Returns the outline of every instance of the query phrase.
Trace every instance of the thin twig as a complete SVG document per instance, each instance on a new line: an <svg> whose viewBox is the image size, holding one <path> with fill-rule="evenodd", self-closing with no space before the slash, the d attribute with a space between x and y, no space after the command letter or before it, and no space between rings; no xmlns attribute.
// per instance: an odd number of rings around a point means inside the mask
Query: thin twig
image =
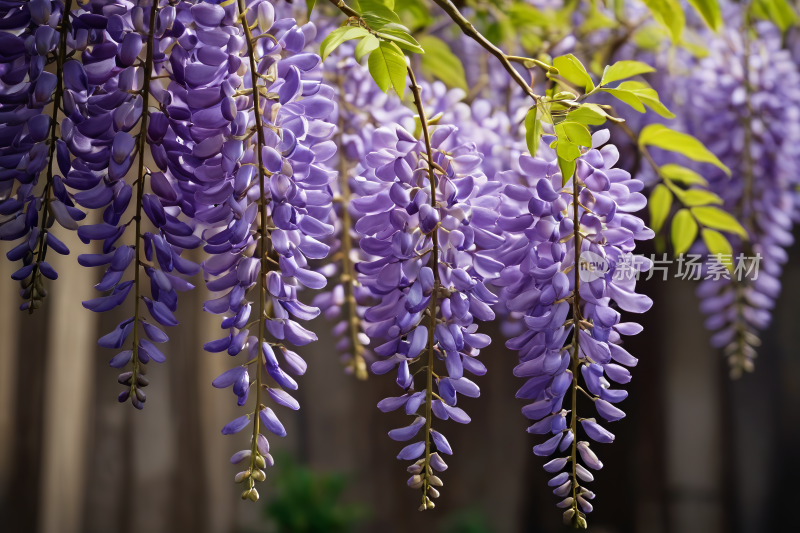
<svg viewBox="0 0 800 533"><path fill-rule="evenodd" d="M476 41L485 49L499 60L502 65L512 78L525 92L529 96L536 101L540 100L540 96L535 94L530 86L512 65L508 55L506 54L475 29L471 22L466 18L450 0L433 0L462 30L464 34Z"/></svg>

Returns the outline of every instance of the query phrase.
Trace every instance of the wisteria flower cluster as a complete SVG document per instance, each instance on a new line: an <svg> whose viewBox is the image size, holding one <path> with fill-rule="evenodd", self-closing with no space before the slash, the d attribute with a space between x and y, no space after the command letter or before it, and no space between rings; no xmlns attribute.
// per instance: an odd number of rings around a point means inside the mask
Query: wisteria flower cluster
<svg viewBox="0 0 800 533"><path fill-rule="evenodd" d="M329 185L337 175L319 164L335 156L334 127L323 120L333 111L332 90L318 79L319 56L302 51L307 39L314 39L314 25L299 27L293 19L275 20L273 5L259 0L223 7L213 6L193 16L204 33L218 36L210 47L215 50L224 43L228 54L216 60L215 77L201 74L210 72L201 47L191 46L179 63L173 53L174 68L186 72L187 105L191 108L192 90L212 83L222 87L208 92L222 96L223 113L217 112L218 100L205 103L231 129L200 140L187 139L182 146L197 142L191 152L199 152L194 176L202 176L194 196L206 243L205 251L213 256L202 264L209 289L222 295L205 303L205 311L226 316L222 321L224 336L205 345L208 352L226 352L232 357L244 352L248 360L221 375L212 384L221 388L232 386L241 407L246 404L251 388L255 387L255 410L228 423L221 432L234 435L253 423L250 447L232 457L233 464L246 460L249 466L235 477L248 485L241 498L259 499L253 482L265 480L264 467L272 462L267 439L261 434L262 427L281 438L287 433L273 410L262 403L262 389L276 404L298 410L299 404L287 391L299 387L290 374L303 375L307 363L288 346L302 346L316 340L316 335L297 323L317 317L319 310L301 303L297 297L298 286L319 289L325 286L325 277L309 268L308 260L325 258L329 247L319 240L333 231L327 220L332 205ZM255 289L256 315L251 322L252 304L247 295ZM278 386L267 385L262 374L268 374ZM192 69L200 74L196 80L189 79ZM236 26L237 13L243 14L241 26ZM255 378L251 383L249 369L252 364Z"/></svg>
<svg viewBox="0 0 800 533"><path fill-rule="evenodd" d="M6 2L0 8L2 23L0 27L0 114L0 217L0 240L22 241L6 254L9 261L22 261L22 267L12 274L12 279L20 281L22 303L19 309L32 311L40 307L47 294L43 278L54 280L59 276L46 260L47 251L51 249L57 254L68 255L70 250L51 232L56 221L66 229L75 230L86 214L76 207L66 190L63 177L69 173L69 158L64 140L56 138L57 119L55 113L43 113L50 103L55 111L62 105L75 107L72 94L64 90L62 79L69 78L76 81L82 66L76 61L68 61L68 54L72 47L68 40L67 24L63 23L64 13L70 11L71 1L34 0L30 2ZM55 155L58 162L58 169L64 176L54 175L52 162ZM47 64L55 62L56 74L46 70Z"/></svg>
<svg viewBox="0 0 800 533"><path fill-rule="evenodd" d="M710 189L724 201L723 208L742 222L748 238L732 240L731 256L759 257L758 268L749 263L741 276L711 277L698 286L697 293L702 300L701 310L708 315L705 327L716 332L710 341L714 347L723 348L730 361L732 375L739 376L744 371L752 371L760 334L771 323L771 311L781 290L780 274L788 258L785 249L793 243L792 228L798 217L798 185L800 181L800 71L788 50L782 48L780 31L765 21L755 25L752 38L740 29L744 11L730 7L727 28L718 36L710 38L709 55L698 62L692 70L686 83L696 88L691 94L678 94L686 102L682 118L688 131L706 144L734 172L731 178L719 171L705 173ZM703 111L687 113L688 109Z"/></svg>
<svg viewBox="0 0 800 533"><path fill-rule="evenodd" d="M508 348L519 351L520 364L514 369L514 374L527 380L516 396L532 402L521 409L525 417L535 422L527 432L552 435L543 443L533 447L535 455L547 457L559 451L567 455L549 461L543 468L554 476L549 483L565 510L564 523L585 525L584 513L591 512L594 493L582 484L594 480L589 469L598 470L603 466L588 441L579 440L577 423L589 439L599 443L612 443L615 436L591 417L580 417L576 411L578 391L592 400L599 415L609 423L623 418L626 414L614 405L628 397L626 391L613 389L611 383L627 384L632 376L626 367L636 366L637 360L623 348L621 335L635 335L643 329L638 324L621 322L618 309L641 314L653 304L647 296L635 294L636 269L648 269L650 264L632 261L633 241L652 238L653 233L634 213L644 207L643 184L624 170L613 168L620 154L612 144L596 149L607 142L610 133L603 129L593 135L593 146L579 158L575 175L564 182L559 166L540 157L522 156L519 162L527 184L504 186L501 216L510 234L501 252L507 263L495 285L504 287L510 310L524 313L525 332L505 343ZM586 388L579 386L579 373Z"/></svg>
<svg viewBox="0 0 800 533"><path fill-rule="evenodd" d="M327 120L337 126L338 157L327 161L327 168L338 173L338 179L331 183L335 204L328 221L334 228L333 234L325 241L331 248L331 260L318 270L329 279L339 274L338 282L314 298L311 305L323 309L325 318L336 322L332 332L338 339L336 349L347 372L365 380L368 374L368 363L374 359L369 338L364 331L364 312L375 301L372 292L360 283L354 264L370 258L358 246L361 236L354 226L363 215L355 206L362 190L356 179L366 165L365 157L372 151L372 142L375 130L382 124L399 124L412 129L414 125L413 112L394 94L386 94L377 87L366 68L354 60L352 47L343 46L324 63L324 78L336 91L336 107Z"/></svg>
<svg viewBox="0 0 800 533"><path fill-rule="evenodd" d="M458 394L477 398L480 388L464 374L483 375L487 368L476 358L491 340L478 332L474 320L489 321L495 317L489 306L497 301L485 283L497 277L503 265L491 255L504 241L497 223L498 183L489 181L478 170L482 157L472 146L448 143L456 131L451 127L437 127L423 144L402 128L376 130L373 140L375 151L367 155L368 168L362 176L361 187L368 195L356 200L356 207L365 214L356 227L367 236L361 240L362 249L377 260L357 264L362 283L383 300L366 311L367 336L388 341L373 349L382 358L371 366L376 375L397 369L397 384L404 392L403 396L384 399L378 406L385 412L403 407L415 419L409 426L389 432L392 439L400 441L413 440L424 426L424 438L402 448L397 459L417 461L410 467L409 487L423 490L421 509L432 508L442 482L430 469L440 472L447 468L440 454L450 455L453 451L444 435L432 428L433 417L467 424L471 418L456 404ZM443 361L446 372L434 370L435 360ZM415 385L415 376L421 371L423 382Z"/></svg>
<svg viewBox="0 0 800 533"><path fill-rule="evenodd" d="M689 168L679 168L685 158L676 154L654 153L654 162L664 165L653 174L649 167L643 170L643 180L664 179L682 206L682 214L694 213L699 201L713 203L714 218L691 216L685 249L708 258L700 273L704 279L697 289L701 311L709 316L704 324L712 332L711 345L723 350L729 361L732 378L753 370L761 333L771 324L771 311L781 291L780 275L788 258L785 249L794 242L792 231L797 212L797 179L800 162L797 143L800 132L797 82L800 71L789 50L784 47L781 32L769 22L755 19L752 5L726 3L721 10L725 26L714 32L698 18L686 20L707 45L703 55L677 50L677 62L665 44L659 53L639 53L637 57L668 68L653 75L652 82L669 100L670 108L677 112L676 127L706 145L718 165L691 164ZM653 117L641 116L630 123L634 129L647 128ZM690 187L683 196L673 185L679 181ZM695 235L702 235L702 240L689 249ZM623 50L627 55L636 50L629 45ZM725 237L713 230L727 231ZM726 220L724 227L714 224ZM731 272L723 272L725 263Z"/></svg>

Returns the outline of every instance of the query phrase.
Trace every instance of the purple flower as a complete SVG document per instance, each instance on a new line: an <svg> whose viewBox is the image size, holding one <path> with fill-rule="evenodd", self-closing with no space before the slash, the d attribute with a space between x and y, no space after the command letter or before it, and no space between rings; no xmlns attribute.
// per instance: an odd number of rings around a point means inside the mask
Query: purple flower
<svg viewBox="0 0 800 533"><path fill-rule="evenodd" d="M110 0L104 11L100 5L87 4L74 13L72 30L67 40L71 47L82 52L81 61L68 61L64 66L64 109L67 116L60 122L65 155L58 163L65 175L61 189L77 191L58 198L64 203L71 199L86 209L102 209L102 223L82 226L77 232L83 242L103 240L102 255L87 254L79 256L79 263L89 267L106 266L105 273L96 290L111 293L83 303L85 307L96 312L103 312L124 304L129 293L134 292L133 316L99 342L103 346L119 348L130 342L130 357L112 361L130 363L133 369L120 375L119 382L130 388L126 396L140 410L147 399L141 388L148 384L145 365L152 360L161 364L167 358L151 341L162 343L169 339L159 326L176 326L177 293L194 288L180 275L195 275L200 267L180 256L184 250L199 247L202 243L192 226L182 220L171 178L146 167L141 159L148 145L157 164L160 146L150 133L163 125L157 112L143 113L143 109L161 106L164 90L160 80L151 80L165 71L165 55L157 50L162 40L179 39L184 27L176 22L166 23L175 9L148 2L139 6ZM119 245L120 240L131 226L135 233L133 245ZM131 220L122 220L132 200L135 214ZM142 270L150 282L150 297L145 296ZM134 271L133 280L122 281L131 265ZM135 58L141 54L146 58L142 66L134 66ZM138 177L129 184L125 178L132 170ZM151 181L152 194L144 192L147 179ZM133 136L140 126L148 134ZM145 231L144 223L152 224L153 231ZM145 319L145 309L149 312L152 322ZM148 41L154 44L142 52Z"/></svg>
<svg viewBox="0 0 800 533"><path fill-rule="evenodd" d="M333 199L329 185L337 175L321 164L335 154L335 145L329 142L335 128L325 120L333 109L331 88L320 82L318 56L303 51L307 32L313 37L314 26L298 27L293 19L276 20L273 5L265 0L238 1L226 5L207 3L179 4L174 20L185 28L169 56L170 82L161 98L168 112L154 120L150 135L161 144L159 187L184 214L193 218L209 258L202 265L208 288L216 296L204 304L205 311L222 316L223 337L205 345L209 352L246 353L247 362L220 376L213 385L220 387L232 386L239 406L245 405L251 391L257 401L249 416L254 422L248 470L236 476L236 481L248 483L242 498L259 498L253 482L266 479L262 469L273 460L255 444L265 438L259 433L262 427L281 437L287 434L277 415L262 403L264 390L279 405L298 410L299 404L287 391L299 387L289 373L304 374L307 365L289 346L304 346L318 337L299 323L317 317L319 310L298 301L298 288L320 289L326 285L325 277L310 267L309 259L324 259L330 248L321 241L334 230L327 222ZM262 382L264 371L279 385L272 389ZM246 12L247 27L236 20L240 12Z"/></svg>
<svg viewBox="0 0 800 533"><path fill-rule="evenodd" d="M730 5L726 11L726 30L718 36L708 32L709 54L693 66L686 84L696 88L688 97L681 114L687 130L708 146L734 172L730 178L717 171L703 174L708 178L709 188L724 200L723 208L740 220L747 233L747 240L731 237L733 271L725 276L716 275L710 261L706 263L703 273L705 280L698 286L697 295L702 299L701 309L708 317L704 325L714 333L711 342L714 347L723 349L730 362L732 376L737 377L744 371L752 371L761 332L769 326L775 301L780 291L783 265L788 259L785 249L793 244L792 230L794 222L800 220L797 188L800 181L800 94L795 89L800 81L800 69L783 45L780 31L766 20L754 25L755 38L744 41L740 31L741 7Z"/></svg>
<svg viewBox="0 0 800 533"><path fill-rule="evenodd" d="M374 355L368 345L370 341L364 331L364 311L376 302L370 290L358 283L354 264L370 259L371 255L359 247L360 235L355 229L355 225L364 215L356 207L354 201L361 197L361 189L357 179L365 157L372 149L372 138L377 124L402 124L413 128L413 112L394 94L385 94L377 87L366 68L357 63L353 57L353 46L345 42L323 66L325 78L338 89L335 100L338 104L326 120L338 126L336 139L318 147L315 151L321 158L330 157L325 163L328 168L339 172L339 179L330 184L334 197L334 207L328 215L328 222L334 229L334 233L322 241L330 247L330 253L339 255L341 260L324 264L318 271L330 279L339 273L339 282L315 297L311 305L321 308L327 320L338 320L333 329L334 335L339 338L335 347L346 370L360 379L367 379L367 362L374 362ZM337 144L341 149L332 157Z"/></svg>
<svg viewBox="0 0 800 533"><path fill-rule="evenodd" d="M32 311L40 307L47 293L42 277L54 280L59 276L46 260L47 250L52 249L63 256L69 254L69 249L53 235L47 219L52 215L63 228L74 230L85 215L75 207L60 175L54 175L51 162L56 155L59 170L65 175L69 168L69 158L64 142L55 138L57 114L65 95L64 81L76 60L67 60L71 49L68 45L69 24L60 24L64 11L69 10L73 1L36 1L8 5L3 12L3 32L0 36L0 101L2 120L0 137L0 240L22 241L6 255L10 261L22 261L23 265L11 278L20 281L22 303L19 309ZM44 67L49 62L56 62L57 74L46 72ZM44 107L52 102L53 112L48 115L42 114ZM41 184L40 176L46 169L46 176Z"/></svg>
<svg viewBox="0 0 800 533"><path fill-rule="evenodd" d="M640 313L652 306L649 298L635 293L636 272L650 269L649 261L631 256L636 240L652 238L653 232L633 213L643 208L642 184L623 170L613 168L619 155L613 144L599 148L609 139L607 130L593 134L594 148L585 151L578 160L575 175L565 182L556 162L524 155L519 162L527 186L512 184L505 185L498 224L507 230L506 241L499 250L507 265L494 284L501 287L509 310L520 315L527 329L507 342L506 347L518 351L520 362L513 374L527 379L516 395L529 402L521 412L534 423L528 433L553 435L545 442L534 447L534 454L547 457L558 451L570 455L546 463L545 470L556 474L580 451L589 469L602 466L585 443L577 443L578 421L590 439L608 444L615 437L592 418L580 418L571 402L580 374L584 379L583 392L594 400L599 415L610 422L626 416L615 404L625 398L626 393L611 388L612 382L627 383L631 375L622 365L634 366L637 361L620 346L621 335L637 333L639 329L620 322L620 314L611 304L624 311ZM592 510L575 499L585 493L580 481L591 481L589 474L574 478L571 471L558 474L551 482L555 494L564 499L560 505L568 508L565 521Z"/></svg>
<svg viewBox="0 0 800 533"><path fill-rule="evenodd" d="M373 151L365 155L365 168L357 182L361 195L352 202L362 216L354 226L361 235L360 247L371 259L356 264L360 282L381 301L364 312L366 334L377 344L372 350L380 358L372 366L373 373L382 374L397 368L397 383L406 393L401 398L385 400L378 406L384 410L405 406L406 413L417 417L410 426L390 432L390 437L399 441L413 438L424 424L427 429L423 442L408 445L398 457L409 461L423 457L408 469L414 476L408 481L410 487L423 489L423 509L434 507L429 498L438 496L434 476L418 475L432 465L432 453L453 453L445 436L431 428L433 420L424 418L429 404L435 417L465 423L470 419L462 409L456 407L457 393L476 398L480 390L465 374L483 375L486 370L476 357L490 343L488 336L478 333L475 319L485 321L495 318L490 306L497 301L485 284L498 276L504 266L494 253L504 241L501 229L497 226L500 183L490 182L480 170L482 156L472 143L458 144L457 128L439 125L431 133L432 160L429 164L425 145L401 127L376 129L372 136ZM431 373L437 359L440 367L428 383L435 384L440 400L433 402L433 390L415 386L413 368L423 369L422 378ZM426 312L433 315L424 326Z"/></svg>

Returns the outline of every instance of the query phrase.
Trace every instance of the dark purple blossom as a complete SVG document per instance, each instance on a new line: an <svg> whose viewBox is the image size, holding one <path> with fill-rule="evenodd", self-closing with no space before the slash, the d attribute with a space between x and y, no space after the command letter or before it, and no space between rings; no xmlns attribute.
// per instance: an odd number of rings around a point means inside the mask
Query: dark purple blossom
<svg viewBox="0 0 800 533"><path fill-rule="evenodd" d="M147 385L145 365L152 360L159 363L165 360L164 354L153 344L167 342L167 336L158 326L176 326L177 293L194 288L181 275L195 275L200 266L182 257L183 250L197 248L202 244L193 227L181 220L181 209L169 178L145 166L143 159L149 144L156 164L160 164L158 131L162 126L163 86L159 78L165 71L165 56L161 49L183 35L183 26L174 19L175 8L144 0L135 4L119 1L91 2L75 13L73 37L75 47L82 52L82 62L70 61L65 66L65 117L61 124L62 138L73 159L65 158L67 173L63 183L75 192L72 196L77 204L89 209L102 209L102 223L82 226L77 233L85 243L95 240L102 241L102 254L84 254L78 258L83 266L106 266L106 271L96 289L107 294L83 303L85 307L96 312L103 312L124 304L129 293L134 292L133 317L100 341L101 346L120 348L132 333L130 355L123 359L132 365L132 371L121 374L120 382L130 388L119 396L120 402L130 398L133 405L141 410L146 398L141 388ZM134 230L133 245L122 244L129 227ZM150 281L150 297L145 296L142 271ZM134 280L122 281L131 265L134 272ZM148 177L153 193L144 193ZM130 206L134 211L132 218L124 220ZM152 224L153 232L143 229L146 221ZM112 367L123 361L114 357ZM128 174L137 174L130 184ZM145 319L145 308L153 321Z"/></svg>
<svg viewBox="0 0 800 533"><path fill-rule="evenodd" d="M52 249L63 256L70 251L51 231L55 222L67 229L74 230L85 215L74 204L63 183L62 176L53 174L52 160L56 155L59 171L66 174L69 167L69 157L63 141L56 139L58 112L65 95L64 79L78 62L68 59L70 24L62 20L72 4L72 0L60 1L36 0L22 3L6 3L0 9L3 26L0 35L0 133L0 240L22 240L6 256L11 261L22 261L22 267L11 276L21 282L21 309L32 312L41 305L47 293L42 277L54 280L59 276L46 260L47 250ZM57 64L56 74L44 70L49 61ZM52 114L42 114L46 105L52 104Z"/></svg>

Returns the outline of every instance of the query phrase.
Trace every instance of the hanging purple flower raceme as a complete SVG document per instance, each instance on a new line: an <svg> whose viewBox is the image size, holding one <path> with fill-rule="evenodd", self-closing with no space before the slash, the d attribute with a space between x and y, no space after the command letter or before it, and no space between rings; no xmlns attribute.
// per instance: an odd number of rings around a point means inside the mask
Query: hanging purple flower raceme
<svg viewBox="0 0 800 533"><path fill-rule="evenodd" d="M388 433L396 441L410 441L424 428L424 438L402 448L397 459L411 461L409 487L422 490L421 510L432 508L442 482L434 473L448 468L440 455L453 453L445 436L433 428L433 415L442 420L450 419L467 424L471 418L456 404L458 394L477 398L480 388L465 374L483 375L487 370L475 357L491 342L488 336L478 333L474 319L485 321L495 318L490 306L497 300L484 284L497 276L504 266L490 254L504 242L497 224L499 183L491 182L478 170L483 159L472 144L457 145L455 127L438 126L430 137L422 111L424 144L401 127L377 129L372 137L374 151L365 158L368 165L359 182L365 195L353 202L364 215L355 226L362 235L361 248L376 260L356 264L362 283L382 301L365 312L366 333L372 340L385 339L373 350L381 359L372 365L373 372L380 375L397 369L397 382L405 394L382 400L378 407L385 412L402 408L415 419L409 426ZM418 87L412 76L412 85L418 110L422 109ZM444 361L444 369L434 370L436 360ZM421 371L424 382L418 385L414 379Z"/></svg>
<svg viewBox="0 0 800 533"><path fill-rule="evenodd" d="M610 444L615 437L593 418L583 418L575 411L578 391L592 400L600 416L611 423L626 415L614 405L627 397L626 391L611 389L611 382L625 384L632 378L627 368L638 362L621 345L621 335L635 335L643 329L636 323L620 323L620 314L612 305L624 311L639 313L647 311L653 301L634 292L637 273L651 268L648 260L631 256L636 240L653 238L653 233L634 213L645 207L642 182L631 179L629 172L613 168L619 155L613 144L587 150L577 161L576 179L563 180L556 162L522 155L519 165L530 186L505 185L499 225L508 231L507 239L500 252L508 265L494 285L503 286L510 296L507 306L513 311L524 313L525 332L505 343L508 348L519 351L520 362L513 374L528 379L516 396L531 401L521 412L534 423L527 432L552 435L545 442L534 447L534 454L544 457L560 452L568 455L551 460L543 468L554 476L549 483L565 511L565 524L586 527L585 514L591 511L594 494L581 484L594 480L589 469L598 470L603 466L588 441L578 441L578 425L591 440ZM607 129L593 134L594 147L602 146L609 138ZM582 376L585 388L578 385L578 373Z"/></svg>
<svg viewBox="0 0 800 533"><path fill-rule="evenodd" d="M335 109L327 119L338 127L336 142L340 147L337 158L333 158L326 163L333 170L338 170L339 177L331 186L334 196L334 207L327 222L334 227L334 233L324 242L331 247L332 260L318 270L330 280L339 274L338 283L314 297L312 306L321 308L326 319L337 321L332 333L338 338L336 349L347 372L362 380L368 378L367 364L375 359L369 346L369 339L364 332L363 316L366 309L376 303L370 290L359 283L354 267L356 263L371 259L359 247L360 234L355 231L355 224L363 215L356 207L353 201L362 196L359 183L356 178L366 166L365 158L372 149L373 132L381 124L402 124L412 129L414 125L413 112L393 93L387 94L380 90L371 77L367 68L360 65L353 57L353 47L346 43L338 48L323 65L325 78L337 91Z"/></svg>
<svg viewBox="0 0 800 533"><path fill-rule="evenodd" d="M124 304L129 294L134 292L133 315L99 340L99 345L111 349L124 348L131 334L130 348L116 355L109 364L116 368L131 367L119 376L119 382L128 388L119 395L120 403L130 399L135 408L142 409L147 395L140 389L148 384L145 365L150 361L163 362L166 356L153 344L167 342L168 336L157 326L176 326L177 293L194 287L178 274L193 275L199 271L199 266L180 256L184 250L199 247L202 243L189 225L179 219L180 207L174 205L174 192L162 174L153 172L144 165L144 158L148 145L155 146L159 141L156 133L164 117L155 110L161 102L150 96L164 93L160 80L166 58L163 50L183 34L183 26L175 20L175 6L144 0L135 4L113 1L88 3L74 22L76 50L82 50L82 65L74 61L74 71L67 72L65 106L68 116L62 123L62 136L74 158L65 185L78 191L73 197L79 205L91 209L103 209L103 223L82 226L77 233L85 243L95 240L103 241L102 254L82 254L78 260L84 267L106 266L106 272L96 289L109 294L82 303L93 312L103 312ZM118 245L132 223L134 227L134 245ZM151 297L144 296L141 269L149 277ZM135 215L126 222L122 220L133 198ZM129 184L125 178L134 168L137 162L135 182ZM122 281L130 265L134 268L134 279ZM153 232L143 230L144 217L154 225ZM154 149L152 155L157 164L161 165L158 149ZM144 193L148 177L154 194ZM146 320L145 306L155 323Z"/></svg>
<svg viewBox="0 0 800 533"><path fill-rule="evenodd" d="M318 55L302 52L306 39L314 39L314 25L299 27L293 19L275 20L273 4L265 0L240 1L223 6L201 1L180 13L189 34L197 37L177 44L171 58L171 99L194 118L200 115L220 121L207 136L199 137L171 122L177 139L167 145L167 159L193 168L187 175L194 190L192 206L207 243L205 250L213 256L202 264L208 288L221 296L205 303L205 311L223 316L224 337L206 344L207 352L246 353L247 361L223 373L212 384L220 389L232 386L239 405L244 406L253 387L256 405L250 412L226 424L221 433L234 435L253 423L251 446L230 458L235 465L247 459L248 467L234 477L236 482L247 482L242 499L258 500L255 482L265 480L264 468L273 463L262 428L281 437L287 433L274 411L262 403L264 391L278 405L299 410L299 404L287 391L299 387L290 374L303 375L307 363L288 346L302 346L316 340L316 335L296 322L314 319L320 311L297 301L298 285L318 290L326 285L325 276L310 270L307 259L323 259L329 248L319 240L334 230L326 222L332 203L330 184L337 176L319 164L336 155L336 144L330 140L336 128L323 120L333 111L332 89L321 83ZM276 385L266 384L264 370Z"/></svg>
<svg viewBox="0 0 800 533"><path fill-rule="evenodd" d="M729 273L722 273L714 256L710 257L704 269L704 280L697 289L702 311L707 314L706 327L715 332L710 341L714 347L724 349L730 363L732 376L737 377L744 371L752 371L760 334L771 322L771 311L781 290L780 276L788 256L785 249L793 244L792 224L800 219L798 188L800 174L800 72L789 51L782 48L781 32L767 21L755 24L754 39L743 36L741 29L741 7L730 6L726 13L726 29L719 37L708 32L709 54L692 69L689 80L680 84L694 88L686 97L681 115L688 131L709 147L733 172L732 178L716 170L703 174L709 180L709 188L724 200L723 208L738 219L747 232L748 240L733 238L730 261L735 268Z"/></svg>
<svg viewBox="0 0 800 533"><path fill-rule="evenodd" d="M70 49L67 38L71 27L63 14L70 9L72 1L34 0L26 3L8 3L0 9L0 63L3 73L0 77L0 186L0 240L23 240L6 255L12 261L22 260L23 266L12 275L12 279L21 281L20 297L24 300L19 309L32 311L39 307L47 294L42 277L54 280L59 276L46 260L48 249L66 256L70 251L50 230L56 221L65 229L77 229L77 222L85 217L84 213L75 207L59 175L53 175L52 160L56 156L59 170L66 175L69 167L69 157L64 142L56 138L58 114L64 94L64 78L76 61L67 59ZM48 62L56 62L56 74L44 71ZM52 103L52 113L43 115L44 107ZM45 171L45 183L40 187L40 176Z"/></svg>

